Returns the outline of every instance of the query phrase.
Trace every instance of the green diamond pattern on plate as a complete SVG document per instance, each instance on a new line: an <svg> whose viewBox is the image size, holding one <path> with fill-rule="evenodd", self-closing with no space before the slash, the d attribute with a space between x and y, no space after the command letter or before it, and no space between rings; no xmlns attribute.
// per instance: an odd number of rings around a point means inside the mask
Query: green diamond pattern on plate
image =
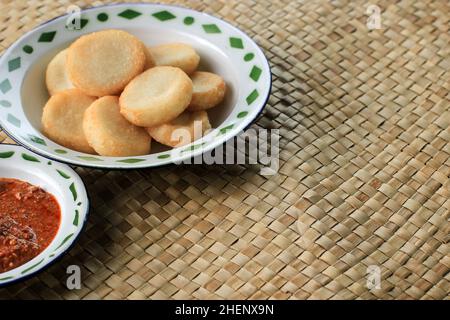
<svg viewBox="0 0 450 320"><path fill-rule="evenodd" d="M57 169L57 171L61 177L63 177L65 179L70 179L70 176L69 175L62 171Z"/></svg>
<svg viewBox="0 0 450 320"><path fill-rule="evenodd" d="M54 151L59 154L65 154L68 152L66 150L60 149L55 149Z"/></svg>
<svg viewBox="0 0 450 320"><path fill-rule="evenodd" d="M225 134L227 131L231 130L234 126L234 124L230 124L232 125L229 125L220 129L219 131L219 135Z"/></svg>
<svg viewBox="0 0 450 320"><path fill-rule="evenodd" d="M131 158L127 159L117 160L117 162L126 163L136 163L141 162L146 160L144 159Z"/></svg>
<svg viewBox="0 0 450 320"><path fill-rule="evenodd" d="M118 14L119 17L125 18L130 20L135 18L141 15L142 13L139 12L131 9L128 9Z"/></svg>
<svg viewBox="0 0 450 320"><path fill-rule="evenodd" d="M230 43L230 46L234 48L241 49L243 49L244 48L242 40L239 38L234 37L230 37L229 39Z"/></svg>
<svg viewBox="0 0 450 320"><path fill-rule="evenodd" d="M201 147L206 143L204 142L200 144L193 145L181 151L183 153L187 151L192 151L197 149Z"/></svg>
<svg viewBox="0 0 450 320"><path fill-rule="evenodd" d="M206 24L202 25L203 28L206 33L214 34L215 33L221 33L221 31L217 25L213 24Z"/></svg>
<svg viewBox="0 0 450 320"><path fill-rule="evenodd" d="M246 101L248 105L252 104L257 98L259 95L258 91L255 89L247 96Z"/></svg>
<svg viewBox="0 0 450 320"><path fill-rule="evenodd" d="M2 158L3 159L12 157L14 155L14 151L8 151L6 152L1 152L0 154L0 158Z"/></svg>
<svg viewBox="0 0 450 320"><path fill-rule="evenodd" d="M82 19L84 18L80 19L79 26L77 25L76 24L74 20L68 25L66 23L66 29L71 30L80 30L84 28L87 24L90 21L87 19Z"/></svg>
<svg viewBox="0 0 450 320"><path fill-rule="evenodd" d="M0 100L0 106L7 108L11 107L11 103L9 101L5 100Z"/></svg>
<svg viewBox="0 0 450 320"><path fill-rule="evenodd" d="M104 13L101 13L97 15L97 19L101 22L103 22L107 21L109 17L108 18L108 14Z"/></svg>
<svg viewBox="0 0 450 320"><path fill-rule="evenodd" d="M30 54L32 53L34 49L30 45L26 45L22 48L25 53Z"/></svg>
<svg viewBox="0 0 450 320"><path fill-rule="evenodd" d="M170 157L170 155L168 154L164 154L160 155L156 158L161 159L165 159Z"/></svg>
<svg viewBox="0 0 450 320"><path fill-rule="evenodd" d="M258 81L262 72L262 70L258 67L257 66L253 66L252 71L251 69L250 75L249 75L251 79L252 79L256 82Z"/></svg>
<svg viewBox="0 0 450 320"><path fill-rule="evenodd" d="M4 94L11 90L11 88L12 88L10 83L8 79L3 80L0 84L0 91Z"/></svg>
<svg viewBox="0 0 450 320"><path fill-rule="evenodd" d="M25 160L32 162L40 162L37 158L31 155L24 153L22 153L22 158Z"/></svg>
<svg viewBox="0 0 450 320"><path fill-rule="evenodd" d="M248 61L246 62L250 61L254 58L254 54L252 53L247 53L244 57L244 61Z"/></svg>
<svg viewBox="0 0 450 320"><path fill-rule="evenodd" d="M73 223L74 226L78 226L79 220L79 211L77 210L75 210L75 214L74 218Z"/></svg>
<svg viewBox="0 0 450 320"><path fill-rule="evenodd" d="M79 156L77 157L83 160L90 161L102 161L104 160L95 157L89 156Z"/></svg>
<svg viewBox="0 0 450 320"><path fill-rule="evenodd" d="M38 42L52 42L56 34L56 31L52 31L50 32L46 32L41 34L38 40Z"/></svg>
<svg viewBox="0 0 450 320"><path fill-rule="evenodd" d="M237 118L245 118L243 117L247 116L248 112L247 111L244 111L240 112L237 116Z"/></svg>
<svg viewBox="0 0 450 320"><path fill-rule="evenodd" d="M75 233L72 233L70 234L64 238L60 245L55 249L55 251L57 250L65 244L74 234Z"/></svg>
<svg viewBox="0 0 450 320"><path fill-rule="evenodd" d="M73 196L73 200L76 201L78 196L77 193L74 183L72 182L70 186L69 185L69 190L70 190Z"/></svg>
<svg viewBox="0 0 450 320"><path fill-rule="evenodd" d="M188 16L189 17L185 17L185 19L183 21L185 25L192 25L195 21L196 20L192 17Z"/></svg>
<svg viewBox="0 0 450 320"><path fill-rule="evenodd" d="M82 29L86 26L89 21L88 19L81 19L80 22L80 28Z"/></svg>
<svg viewBox="0 0 450 320"><path fill-rule="evenodd" d="M7 117L7 121L13 125L19 128L20 128L21 124L21 121L13 115L12 114L8 114Z"/></svg>
<svg viewBox="0 0 450 320"><path fill-rule="evenodd" d="M176 18L177 17L168 11L164 10L164 11L157 12L152 14L152 16L156 18L161 21L165 21Z"/></svg>
<svg viewBox="0 0 450 320"><path fill-rule="evenodd" d="M44 140L42 138L29 134L28 136L30 140L31 141L35 143L36 143L46 146L46 144Z"/></svg>
<svg viewBox="0 0 450 320"><path fill-rule="evenodd" d="M41 260L35 264L22 271L21 274L25 274L36 267L44 261L44 259Z"/></svg>
<svg viewBox="0 0 450 320"><path fill-rule="evenodd" d="M15 70L20 68L21 64L21 60L20 57L18 57L13 59L8 62L8 71L11 72Z"/></svg>

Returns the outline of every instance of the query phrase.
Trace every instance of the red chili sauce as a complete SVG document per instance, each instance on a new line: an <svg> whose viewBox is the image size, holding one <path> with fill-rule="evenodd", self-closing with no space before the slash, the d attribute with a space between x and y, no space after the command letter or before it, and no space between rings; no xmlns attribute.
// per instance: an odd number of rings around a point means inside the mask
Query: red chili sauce
<svg viewBox="0 0 450 320"><path fill-rule="evenodd" d="M53 195L38 187L23 181L15 179L0 178L0 273L13 269L25 263L35 257L49 245L55 236L60 225L61 216L60 207L57 201Z"/></svg>

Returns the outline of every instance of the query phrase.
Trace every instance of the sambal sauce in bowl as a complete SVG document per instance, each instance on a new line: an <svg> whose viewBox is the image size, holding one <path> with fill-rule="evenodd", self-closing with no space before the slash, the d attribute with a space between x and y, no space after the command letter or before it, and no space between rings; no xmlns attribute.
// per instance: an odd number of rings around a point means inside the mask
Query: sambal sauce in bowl
<svg viewBox="0 0 450 320"><path fill-rule="evenodd" d="M13 269L21 265L35 257L47 247L55 237L60 225L61 217L61 212L59 204L53 195L41 188L21 180L8 178L0 178L0 273Z"/></svg>
<svg viewBox="0 0 450 320"><path fill-rule="evenodd" d="M67 165L52 161L34 154L20 146L0 144L0 286L12 283L27 278L48 266L58 258L68 251L80 234L87 217L89 205L87 193L84 184L76 172Z"/></svg>

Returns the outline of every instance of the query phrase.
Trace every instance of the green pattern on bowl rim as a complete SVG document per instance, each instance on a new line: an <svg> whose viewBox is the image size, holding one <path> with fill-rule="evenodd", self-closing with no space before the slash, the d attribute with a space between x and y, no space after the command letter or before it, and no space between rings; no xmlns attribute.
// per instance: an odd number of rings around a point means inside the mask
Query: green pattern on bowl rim
<svg viewBox="0 0 450 320"><path fill-rule="evenodd" d="M26 263L14 269L0 274L0 287L2 286L22 279L28 277L49 265L68 250L74 242L80 233L87 218L89 207L89 203L87 193L84 185L81 179L76 172L67 165L56 162L52 162L45 158L34 154L20 146L4 144L0 144L0 178L14 178L22 180L41 187L55 196L61 208L61 224L57 233L54 239L47 248L34 258Z"/></svg>
<svg viewBox="0 0 450 320"><path fill-rule="evenodd" d="M210 150L220 145L246 128L258 115L264 107L270 93L271 83L270 67L263 53L256 43L240 30L219 19L197 11L173 6L157 4L114 4L82 10L78 31L65 27L69 16L63 16L50 21L36 28L22 37L6 51L0 60L0 124L14 140L36 153L49 158L76 165L104 168L137 168L157 166L184 160ZM217 68L213 71L224 77L232 95L224 108L226 112L210 133L180 150L176 149L137 157L116 158L90 155L70 150L51 141L40 132L40 113L33 110L25 100L28 95L42 95L41 91L46 89L43 84L34 87L25 94L27 79L35 66L43 63L43 58L49 60L49 51L54 54L83 34L110 28L122 29L133 33L147 43L184 41L191 44L209 64ZM33 103L33 108L46 102Z"/></svg>

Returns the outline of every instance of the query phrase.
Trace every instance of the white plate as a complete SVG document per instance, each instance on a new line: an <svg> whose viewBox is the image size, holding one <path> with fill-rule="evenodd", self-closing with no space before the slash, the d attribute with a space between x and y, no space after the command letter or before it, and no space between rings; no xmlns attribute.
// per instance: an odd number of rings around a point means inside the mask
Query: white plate
<svg viewBox="0 0 450 320"><path fill-rule="evenodd" d="M0 124L13 139L30 150L49 158L76 165L104 168L136 168L157 166L180 161L199 155L220 145L246 128L258 115L266 103L271 90L271 75L269 65L263 53L254 41L241 31L222 20L203 13L179 7L157 4L116 4L87 9L81 12L80 31L65 27L70 16L63 16L50 21L36 28L22 37L9 48L0 60ZM42 109L48 99L48 95L45 86L45 68L52 57L80 36L95 31L112 28L125 30L137 36L147 45L175 42L184 42L193 46L201 56L200 70L206 70L219 74L225 79L228 89L227 95L222 105L208 112L214 129L204 137L189 145L171 150L154 148L151 154L144 156L118 158L114 157L93 156L70 150L55 143L41 133L41 121Z"/></svg>

